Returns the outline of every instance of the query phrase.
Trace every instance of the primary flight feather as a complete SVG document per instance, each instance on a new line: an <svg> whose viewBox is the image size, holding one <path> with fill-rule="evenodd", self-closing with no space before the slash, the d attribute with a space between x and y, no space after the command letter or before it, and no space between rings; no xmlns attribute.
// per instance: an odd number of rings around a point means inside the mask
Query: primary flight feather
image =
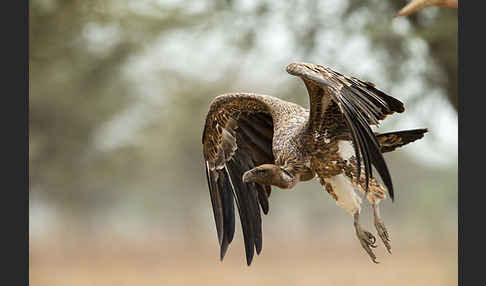
<svg viewBox="0 0 486 286"><path fill-rule="evenodd" d="M287 73L300 77L306 86L310 100L310 110L293 103L270 96L251 93L229 93L218 96L211 103L206 119L202 140L206 173L220 249L220 258L223 258L234 236L235 226L234 200L239 212L245 247L247 265L251 264L255 252L259 254L262 248L262 221L261 210L267 215L269 208L269 198L272 186L288 190L300 182L317 178L326 191L335 199L337 204L353 216L356 233L362 246L375 263L376 257L371 248L375 246L376 239L371 233L363 229L359 223L361 199L354 190L364 193L374 209L374 223L379 236L390 253L391 249L389 235L379 214L378 203L386 197L386 190L394 199L394 194L391 176L382 154L421 138L427 129L419 129L379 134L372 131L370 126L379 124L387 115L404 112L404 106L400 101L375 88L374 84L343 75L325 66L306 63L293 63L286 66ZM377 181L372 172L373 165L382 179L385 186Z"/></svg>

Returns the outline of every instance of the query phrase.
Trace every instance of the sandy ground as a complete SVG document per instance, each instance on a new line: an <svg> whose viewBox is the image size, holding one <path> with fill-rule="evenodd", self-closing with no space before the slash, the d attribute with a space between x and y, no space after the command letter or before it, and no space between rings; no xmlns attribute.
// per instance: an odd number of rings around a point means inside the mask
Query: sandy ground
<svg viewBox="0 0 486 286"><path fill-rule="evenodd" d="M217 242L202 240L153 240L135 241L116 238L90 239L79 237L75 239L45 239L30 242L30 285L41 286L74 285L213 285L375 285L416 285L458 285L457 240L438 244L433 241L417 244L395 243L392 255L388 255L381 245L376 251L380 264L373 264L360 247L357 241L322 241L302 240L284 244L273 238L271 242L264 243L264 248L260 256L256 256L251 266L246 266L241 241L236 241L231 246L223 262L219 262Z"/></svg>

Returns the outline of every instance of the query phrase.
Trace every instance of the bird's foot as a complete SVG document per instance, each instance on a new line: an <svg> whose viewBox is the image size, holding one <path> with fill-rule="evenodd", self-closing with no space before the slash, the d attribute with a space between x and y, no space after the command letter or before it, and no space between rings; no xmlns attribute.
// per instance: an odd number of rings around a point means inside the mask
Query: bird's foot
<svg viewBox="0 0 486 286"><path fill-rule="evenodd" d="M383 221L381 219L379 213L378 205L373 205L374 211L374 221L375 227L388 252L391 254L391 247L390 242L391 242L389 234L385 226Z"/></svg>
<svg viewBox="0 0 486 286"><path fill-rule="evenodd" d="M371 248L375 248L377 247L376 243L376 239L374 235L369 232L365 230L359 225L357 217L359 216L358 212L356 215L355 213L355 222L354 224L357 236L363 249L366 251L374 263L380 263L375 259L377 259Z"/></svg>
<svg viewBox="0 0 486 286"><path fill-rule="evenodd" d="M391 246L390 244L391 240L390 240L388 232L382 220L378 219L375 219L375 225L376 229L388 252L391 254Z"/></svg>

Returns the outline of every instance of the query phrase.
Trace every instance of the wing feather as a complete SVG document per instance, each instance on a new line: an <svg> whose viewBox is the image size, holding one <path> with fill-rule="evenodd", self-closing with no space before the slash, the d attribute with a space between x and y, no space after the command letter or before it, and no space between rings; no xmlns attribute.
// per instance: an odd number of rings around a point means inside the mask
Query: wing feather
<svg viewBox="0 0 486 286"><path fill-rule="evenodd" d="M311 105L310 112L310 127L312 132L324 133L327 126L323 121L334 119L338 116L332 115L333 107L332 101L336 103L350 132L358 165L357 173L360 177L362 165L365 173L366 191L369 187L369 180L373 177L372 166L376 168L389 192L393 201L394 198L393 185L389 171L381 152L381 148L369 125L378 125L380 120L391 114L404 111L403 103L375 88L374 84L345 76L324 66L304 63L293 63L286 66L287 73L300 77L306 85L310 98ZM331 114L325 112L331 110Z"/></svg>
<svg viewBox="0 0 486 286"><path fill-rule="evenodd" d="M222 261L234 235L235 225L234 203L236 201L243 233L247 265L251 264L255 250L258 255L262 249L262 226L261 209L265 215L269 210L268 198L272 187L253 183L243 183L242 178L243 173L259 165L267 163L275 163L272 151L273 127L273 120L271 114L271 97L252 94L227 94L218 97L211 103L203 133L203 151L206 162L206 173L220 249L220 257Z"/></svg>

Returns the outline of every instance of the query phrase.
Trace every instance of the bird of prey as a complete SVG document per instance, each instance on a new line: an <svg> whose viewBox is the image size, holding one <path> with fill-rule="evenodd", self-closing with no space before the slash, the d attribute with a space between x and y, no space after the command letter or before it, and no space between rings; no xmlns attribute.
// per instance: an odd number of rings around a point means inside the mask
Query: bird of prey
<svg viewBox="0 0 486 286"><path fill-rule="evenodd" d="M260 209L267 215L269 208L269 198L272 186L282 189L291 189L299 182L317 179L338 205L354 217L354 227L359 241L374 263L378 262L371 248L376 247L376 237L359 224L361 198L354 190L364 194L374 208L374 225L387 250L391 253L390 238L379 212L379 203L386 198L387 191L393 201L394 193L391 177L382 153L392 151L401 146L422 138L427 129L417 129L379 134L372 131L370 125L377 125L390 114L404 112L403 103L377 89L373 83L345 76L325 66L306 63L291 63L286 66L286 72L302 79L307 89L310 101L310 110L293 103L270 96L251 93L230 93L217 96L211 103L206 119L202 139L207 179L220 249L220 259L222 260L233 238L235 229L235 215L234 200L238 209L243 233L247 265L251 264L255 251L259 255L262 249L262 219ZM384 184L380 183L371 171L373 166L378 172Z"/></svg>

